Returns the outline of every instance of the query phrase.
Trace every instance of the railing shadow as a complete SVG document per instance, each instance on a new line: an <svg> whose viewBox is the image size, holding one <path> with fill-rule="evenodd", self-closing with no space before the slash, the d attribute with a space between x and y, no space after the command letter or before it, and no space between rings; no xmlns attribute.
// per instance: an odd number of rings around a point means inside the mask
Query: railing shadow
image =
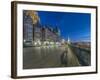
<svg viewBox="0 0 100 80"><path fill-rule="evenodd" d="M68 62L68 56L67 55L68 51L66 49L61 55L60 57L61 63L64 67L66 67Z"/></svg>

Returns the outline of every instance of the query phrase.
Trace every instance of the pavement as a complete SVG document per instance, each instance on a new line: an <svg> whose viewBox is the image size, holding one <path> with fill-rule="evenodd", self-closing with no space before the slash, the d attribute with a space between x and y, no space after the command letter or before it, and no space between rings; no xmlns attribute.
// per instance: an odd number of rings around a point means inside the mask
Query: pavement
<svg viewBox="0 0 100 80"><path fill-rule="evenodd" d="M67 52L68 60L67 67L77 66L81 66L76 55L75 54L67 44L68 54Z"/></svg>
<svg viewBox="0 0 100 80"><path fill-rule="evenodd" d="M49 47L51 46L45 47L47 46L43 47L31 47L23 48L23 68L26 69L42 68L50 68L54 67L52 68L57 67L64 67L64 66L68 67L81 66L76 55L75 54L67 44L66 46L56 47L58 46L53 46ZM67 55L66 60L67 58L67 63L66 64L62 64L61 59L61 57L62 53L66 51L67 49L67 54L66 52Z"/></svg>

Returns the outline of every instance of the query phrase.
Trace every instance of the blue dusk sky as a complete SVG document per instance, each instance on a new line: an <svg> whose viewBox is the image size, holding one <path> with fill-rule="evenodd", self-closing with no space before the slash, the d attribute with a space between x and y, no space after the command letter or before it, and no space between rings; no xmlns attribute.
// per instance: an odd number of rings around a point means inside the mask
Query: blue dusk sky
<svg viewBox="0 0 100 80"><path fill-rule="evenodd" d="M73 13L69 12L57 12L43 11L37 11L40 18L40 23L43 25L51 25L51 27L55 28L57 25L58 27L59 28L61 33L61 37L66 40L69 38L67 37L69 37L71 41L90 41L90 37L91 31L90 32L91 28L91 14L87 13L75 13L71 12Z"/></svg>

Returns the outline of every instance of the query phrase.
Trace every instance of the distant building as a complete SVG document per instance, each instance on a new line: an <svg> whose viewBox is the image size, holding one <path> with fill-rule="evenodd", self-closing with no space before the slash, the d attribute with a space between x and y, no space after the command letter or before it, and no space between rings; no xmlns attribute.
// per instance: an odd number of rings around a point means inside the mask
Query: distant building
<svg viewBox="0 0 100 80"><path fill-rule="evenodd" d="M42 32L43 36L43 40L45 41L54 42L59 42L60 40L60 35L59 37L58 32L57 30L56 32L54 28L50 28L53 26L49 27L45 26L43 29L43 34Z"/></svg>
<svg viewBox="0 0 100 80"><path fill-rule="evenodd" d="M69 45L71 42L69 36L68 39L67 43L68 42Z"/></svg>

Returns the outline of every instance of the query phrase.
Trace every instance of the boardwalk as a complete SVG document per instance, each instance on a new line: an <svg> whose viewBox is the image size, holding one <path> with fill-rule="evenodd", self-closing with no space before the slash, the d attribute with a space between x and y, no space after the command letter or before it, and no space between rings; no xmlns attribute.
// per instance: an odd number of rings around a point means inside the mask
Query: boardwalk
<svg viewBox="0 0 100 80"><path fill-rule="evenodd" d="M80 66L78 59L75 54L68 45L66 46L68 50L67 57L68 55L68 62L67 66Z"/></svg>
<svg viewBox="0 0 100 80"><path fill-rule="evenodd" d="M76 55L76 53L72 50L70 46L66 45L67 46L56 47L58 46L54 46L50 47L52 46L42 47L32 47L24 48L23 53L23 68L26 69L41 68L46 68L61 67L69 67L82 66L81 62L82 63ZM65 58L66 62L62 63L61 56L64 52L65 56L66 54ZM84 59L83 56L82 58ZM79 54L81 54L80 52Z"/></svg>
<svg viewBox="0 0 100 80"><path fill-rule="evenodd" d="M26 69L38 68L42 68L57 67L61 67L62 66L61 63L60 57L63 51L64 51L64 47L31 47L27 48L24 48L24 52L23 55L24 53L23 60L23 68Z"/></svg>

